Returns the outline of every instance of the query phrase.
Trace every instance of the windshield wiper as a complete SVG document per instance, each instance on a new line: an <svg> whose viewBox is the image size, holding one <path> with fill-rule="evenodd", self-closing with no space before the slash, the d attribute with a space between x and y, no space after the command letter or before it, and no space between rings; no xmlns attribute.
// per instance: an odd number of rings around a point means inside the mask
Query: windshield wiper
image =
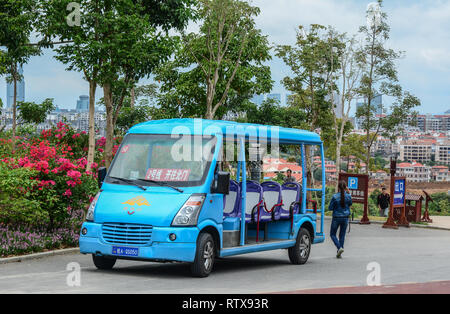
<svg viewBox="0 0 450 314"><path fill-rule="evenodd" d="M144 182L148 182L156 184L160 186L166 186L171 188L181 193L185 192L184 191L180 189L165 182L158 181L146 179L137 179Z"/></svg>
<svg viewBox="0 0 450 314"><path fill-rule="evenodd" d="M129 183L138 187L145 191L146 191L146 188L139 184L134 181L136 180L133 180L122 178L110 176L108 177L115 180L122 181L128 183Z"/></svg>

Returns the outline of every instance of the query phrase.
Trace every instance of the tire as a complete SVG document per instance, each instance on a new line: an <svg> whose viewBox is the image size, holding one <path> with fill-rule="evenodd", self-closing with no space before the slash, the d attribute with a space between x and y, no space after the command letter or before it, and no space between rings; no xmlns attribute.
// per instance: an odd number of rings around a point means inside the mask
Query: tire
<svg viewBox="0 0 450 314"><path fill-rule="evenodd" d="M306 263L309 257L311 251L311 247L312 241L310 233L307 229L301 227L298 233L296 242L295 246L289 248L288 251L289 258L292 264L302 265Z"/></svg>
<svg viewBox="0 0 450 314"><path fill-rule="evenodd" d="M215 256L215 245L213 237L208 233L201 233L197 240L197 246L196 250L195 259L191 266L191 272L194 277L207 277L212 272Z"/></svg>
<svg viewBox="0 0 450 314"><path fill-rule="evenodd" d="M99 269L104 270L108 270L112 269L116 262L116 259L114 258L108 258L108 257L92 255L94 265Z"/></svg>

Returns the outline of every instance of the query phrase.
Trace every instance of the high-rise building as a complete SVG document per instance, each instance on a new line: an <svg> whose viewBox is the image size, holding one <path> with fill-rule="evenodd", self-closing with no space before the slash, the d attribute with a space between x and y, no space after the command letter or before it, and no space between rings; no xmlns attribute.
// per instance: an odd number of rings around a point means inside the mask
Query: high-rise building
<svg viewBox="0 0 450 314"><path fill-rule="evenodd" d="M375 114L377 115L381 115L385 113L383 109L383 105L382 96L383 95L379 94L372 98L371 107L374 108L375 108ZM356 105L357 109L362 106L367 104L367 100L365 98L362 103L360 100Z"/></svg>
<svg viewBox="0 0 450 314"><path fill-rule="evenodd" d="M376 116L380 116L386 113L383 109L383 105L382 96L381 94L378 94L372 98L371 107L371 108L375 108L374 112ZM360 101L356 103L356 110L361 107L365 105L367 105L367 99L363 99L362 103L361 101ZM364 117L361 117L356 119L357 128L362 128Z"/></svg>
<svg viewBox="0 0 450 314"><path fill-rule="evenodd" d="M293 94L289 94L291 93L285 95L286 98L285 99L285 104L286 106L290 104L289 103L290 99L292 99Z"/></svg>
<svg viewBox="0 0 450 314"><path fill-rule="evenodd" d="M251 102L252 102L258 106L260 106L264 101L264 95L256 95L256 94L252 97Z"/></svg>
<svg viewBox="0 0 450 314"><path fill-rule="evenodd" d="M79 111L88 111L89 109L89 96L85 95L81 95L80 97L79 95L79 100L77 100L76 110Z"/></svg>
<svg viewBox="0 0 450 314"><path fill-rule="evenodd" d="M21 81L17 81L16 86L16 102L21 102L25 101L25 82L23 77ZM12 81L11 83L7 83L7 105L6 103L7 108L12 108L14 103L14 84ZM23 75L23 70L22 66L19 66L18 71L18 72L22 77Z"/></svg>

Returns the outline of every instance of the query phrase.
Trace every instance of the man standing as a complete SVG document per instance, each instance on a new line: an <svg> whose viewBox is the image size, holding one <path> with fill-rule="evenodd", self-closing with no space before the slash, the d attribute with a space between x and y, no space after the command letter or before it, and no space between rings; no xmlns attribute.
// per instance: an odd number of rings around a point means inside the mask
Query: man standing
<svg viewBox="0 0 450 314"><path fill-rule="evenodd" d="M382 189L382 193L378 195L377 200L377 206L379 207L380 211L380 216L387 217L389 212L390 202L390 196L387 192L386 188L384 186Z"/></svg>
<svg viewBox="0 0 450 314"><path fill-rule="evenodd" d="M284 181L284 183L287 183L296 182L296 180L292 175L292 170L290 169L289 168L286 172L286 177Z"/></svg>

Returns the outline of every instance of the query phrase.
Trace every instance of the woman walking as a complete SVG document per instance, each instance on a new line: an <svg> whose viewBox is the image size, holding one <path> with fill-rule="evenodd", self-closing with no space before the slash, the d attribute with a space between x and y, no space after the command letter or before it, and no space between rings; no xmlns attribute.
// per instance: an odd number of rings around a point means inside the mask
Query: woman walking
<svg viewBox="0 0 450 314"><path fill-rule="evenodd" d="M338 193L334 194L330 202L329 210L333 212L333 216L331 225L330 236L334 243L337 248L337 253L336 257L339 259L344 251L344 244L346 232L348 226L348 222L350 214L350 207L352 204L352 200L351 196L348 192L347 185L345 181L340 181L338 185ZM335 236L339 227L339 239Z"/></svg>

